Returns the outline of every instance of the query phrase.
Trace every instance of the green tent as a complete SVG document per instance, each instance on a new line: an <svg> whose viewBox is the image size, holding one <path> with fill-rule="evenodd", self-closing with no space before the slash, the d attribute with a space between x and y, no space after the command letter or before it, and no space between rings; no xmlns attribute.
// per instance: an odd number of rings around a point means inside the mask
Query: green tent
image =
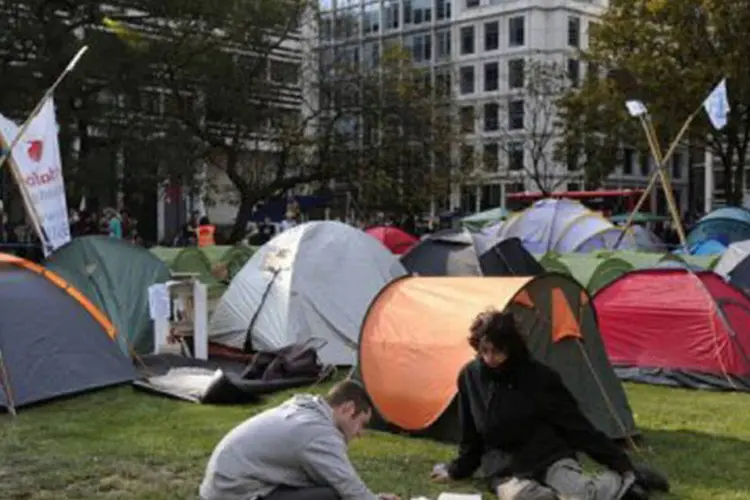
<svg viewBox="0 0 750 500"><path fill-rule="evenodd" d="M690 255L680 254L678 258L688 264L702 268L708 270L712 270L716 265L721 257L721 255Z"/></svg>
<svg viewBox="0 0 750 500"><path fill-rule="evenodd" d="M171 266L172 263L177 256L182 251L182 247L170 247L157 246L150 248L150 251L161 260L167 264L167 266Z"/></svg>
<svg viewBox="0 0 750 500"><path fill-rule="evenodd" d="M559 254L552 252L548 252L539 259L539 263L543 266L546 271L551 272L555 272L570 275L572 274L570 270L559 259Z"/></svg>
<svg viewBox="0 0 750 500"><path fill-rule="evenodd" d="M468 229L473 230L479 230L487 226L503 221L508 217L509 213L507 210L501 207L498 207L467 216L461 219L461 224Z"/></svg>
<svg viewBox="0 0 750 500"><path fill-rule="evenodd" d="M600 290L627 272L634 270L634 266L625 260L615 257L603 259L590 278L587 288L590 294L594 295Z"/></svg>
<svg viewBox="0 0 750 500"><path fill-rule="evenodd" d="M570 277L557 274L545 274L531 279L483 277L411 277L393 281L374 299L362 324L358 346L358 362L349 376L363 384L375 406L371 423L373 428L452 442L459 440L458 410L455 395L455 380L462 366L474 357L466 348L466 329L477 313L488 306L513 312L528 341L528 346L533 356L555 369L578 402L583 412L598 429L615 440L638 434L626 394L607 357L589 295ZM398 387L408 377L409 383Z"/></svg>
<svg viewBox="0 0 750 500"><path fill-rule="evenodd" d="M86 236L77 238L54 252L46 261L45 267L58 274L82 293L108 317L118 331L122 350L128 355L131 349L140 354L150 353L153 349L153 331L148 302L148 288L153 284L167 282L170 278L170 271L166 264L146 249L121 240L103 236Z"/></svg>
<svg viewBox="0 0 750 500"><path fill-rule="evenodd" d="M607 257L611 258L615 257L624 261L632 265L634 269L639 269L656 267L661 262L665 260L681 260L670 253L656 253L627 251L618 251L616 252L607 252ZM604 255L604 251L598 254L600 255Z"/></svg>
<svg viewBox="0 0 750 500"><path fill-rule="evenodd" d="M221 262L227 267L227 280L230 281L237 275L242 268L250 259L257 249L256 247L249 246L243 243L240 243L227 250L222 257Z"/></svg>
<svg viewBox="0 0 750 500"><path fill-rule="evenodd" d="M589 283L596 270L603 260L595 255L584 253L570 253L566 254L561 254L558 258L559 262L563 264L569 271L569 274L585 288L589 290Z"/></svg>
<svg viewBox="0 0 750 500"><path fill-rule="evenodd" d="M177 273L184 273L197 274L196 278L202 283L206 285L209 299L219 297L224 291L226 287L222 282L215 278L212 272L212 264L205 253L199 247L185 247L177 256L173 261L170 267L172 272Z"/></svg>

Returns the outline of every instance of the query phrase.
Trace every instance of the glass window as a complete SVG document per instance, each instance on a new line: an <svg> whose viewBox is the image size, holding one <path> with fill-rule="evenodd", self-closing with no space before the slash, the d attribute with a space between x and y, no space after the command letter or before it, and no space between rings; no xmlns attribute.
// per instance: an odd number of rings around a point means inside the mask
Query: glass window
<svg viewBox="0 0 750 500"><path fill-rule="evenodd" d="M473 54L475 51L475 31L474 26L465 26L460 29L461 47L461 55Z"/></svg>
<svg viewBox="0 0 750 500"><path fill-rule="evenodd" d="M635 162L635 151L631 148L624 148L623 153L623 160L622 169L623 175L633 175L634 168Z"/></svg>
<svg viewBox="0 0 750 500"><path fill-rule="evenodd" d="M484 106L484 131L497 131L499 128L499 105L496 103L485 103Z"/></svg>
<svg viewBox="0 0 750 500"><path fill-rule="evenodd" d="M484 91L494 91L498 90L499 86L499 66L497 62L493 62L489 63L485 63L484 68Z"/></svg>
<svg viewBox="0 0 750 500"><path fill-rule="evenodd" d="M568 45L572 47L579 48L581 40L581 22L580 18L572 16L568 18L568 32L567 36L568 40Z"/></svg>
<svg viewBox="0 0 750 500"><path fill-rule="evenodd" d="M514 89L523 88L525 81L525 63L524 59L513 59L508 61L508 84L509 88Z"/></svg>
<svg viewBox="0 0 750 500"><path fill-rule="evenodd" d="M509 130L520 130L524 129L524 100L510 100L508 108L508 126Z"/></svg>
<svg viewBox="0 0 750 500"><path fill-rule="evenodd" d="M499 166L499 147L497 142L489 142L484 144L483 153L483 165L485 170L491 172L497 171Z"/></svg>
<svg viewBox="0 0 750 500"><path fill-rule="evenodd" d="M525 16L517 16L509 19L509 47L520 47L525 45Z"/></svg>
<svg viewBox="0 0 750 500"><path fill-rule="evenodd" d="M376 33L380 31L380 11L378 3L372 3L364 6L363 21L363 29L365 34Z"/></svg>
<svg viewBox="0 0 750 500"><path fill-rule="evenodd" d="M523 143L519 141L514 141L509 143L507 148L508 158L508 170L513 171L519 171L524 169L524 161L525 159ZM523 191L523 188L522 189L511 191L512 192L516 192Z"/></svg>
<svg viewBox="0 0 750 500"><path fill-rule="evenodd" d="M499 47L499 23L496 21L492 22L484 23L484 50L487 51L497 50Z"/></svg>
<svg viewBox="0 0 750 500"><path fill-rule="evenodd" d="M465 66L460 68L460 90L461 94L469 94L474 93L475 89L475 73L474 66Z"/></svg>
<svg viewBox="0 0 750 500"><path fill-rule="evenodd" d="M436 39L436 59L441 60L445 59L449 59L451 55L451 33L450 29L436 31L435 35Z"/></svg>
<svg viewBox="0 0 750 500"><path fill-rule="evenodd" d="M580 61L572 58L567 60L567 74L572 86L577 87L580 82Z"/></svg>
<svg viewBox="0 0 750 500"><path fill-rule="evenodd" d="M451 4L450 0L437 0L436 9L436 14L437 20L451 19Z"/></svg>
<svg viewBox="0 0 750 500"><path fill-rule="evenodd" d="M473 106L464 106L459 109L460 117L460 121L461 129L462 133L473 134L475 131L475 111Z"/></svg>

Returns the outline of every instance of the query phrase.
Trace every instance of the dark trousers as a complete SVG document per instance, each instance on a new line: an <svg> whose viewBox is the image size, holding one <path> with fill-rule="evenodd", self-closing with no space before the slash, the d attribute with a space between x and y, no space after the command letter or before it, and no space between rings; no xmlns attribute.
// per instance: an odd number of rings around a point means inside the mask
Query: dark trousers
<svg viewBox="0 0 750 500"><path fill-rule="evenodd" d="M295 488L280 487L264 498L264 500L340 500L340 497L334 489L329 487L319 487L303 488L299 489Z"/></svg>

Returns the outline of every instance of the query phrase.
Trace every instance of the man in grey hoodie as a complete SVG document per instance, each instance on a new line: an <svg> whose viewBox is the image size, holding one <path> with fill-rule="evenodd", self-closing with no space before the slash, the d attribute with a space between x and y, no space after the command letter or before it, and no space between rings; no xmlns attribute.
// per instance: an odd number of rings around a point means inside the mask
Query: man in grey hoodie
<svg viewBox="0 0 750 500"><path fill-rule="evenodd" d="M359 477L348 457L347 444L361 435L371 416L371 404L364 388L353 380L338 382L325 397L299 394L277 407L250 418L228 433L216 447L209 461L200 490L201 500L399 500L397 496L389 494L374 495Z"/></svg>

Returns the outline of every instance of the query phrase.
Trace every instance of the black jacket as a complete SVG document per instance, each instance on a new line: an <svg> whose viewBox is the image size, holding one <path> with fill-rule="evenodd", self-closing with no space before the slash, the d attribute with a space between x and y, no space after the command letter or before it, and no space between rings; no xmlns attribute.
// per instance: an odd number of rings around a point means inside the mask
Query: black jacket
<svg viewBox="0 0 750 500"><path fill-rule="evenodd" d="M471 476L482 463L488 475L496 477L510 476L542 479L546 470L555 462L564 458L576 458L577 452L583 452L604 466L621 473L633 470L628 455L604 434L595 428L582 413L574 397L569 391L556 371L534 360L509 360L498 369L490 369L476 358L467 364L458 375L458 391L460 418L462 432L458 456L448 467L451 478L460 479Z"/></svg>

